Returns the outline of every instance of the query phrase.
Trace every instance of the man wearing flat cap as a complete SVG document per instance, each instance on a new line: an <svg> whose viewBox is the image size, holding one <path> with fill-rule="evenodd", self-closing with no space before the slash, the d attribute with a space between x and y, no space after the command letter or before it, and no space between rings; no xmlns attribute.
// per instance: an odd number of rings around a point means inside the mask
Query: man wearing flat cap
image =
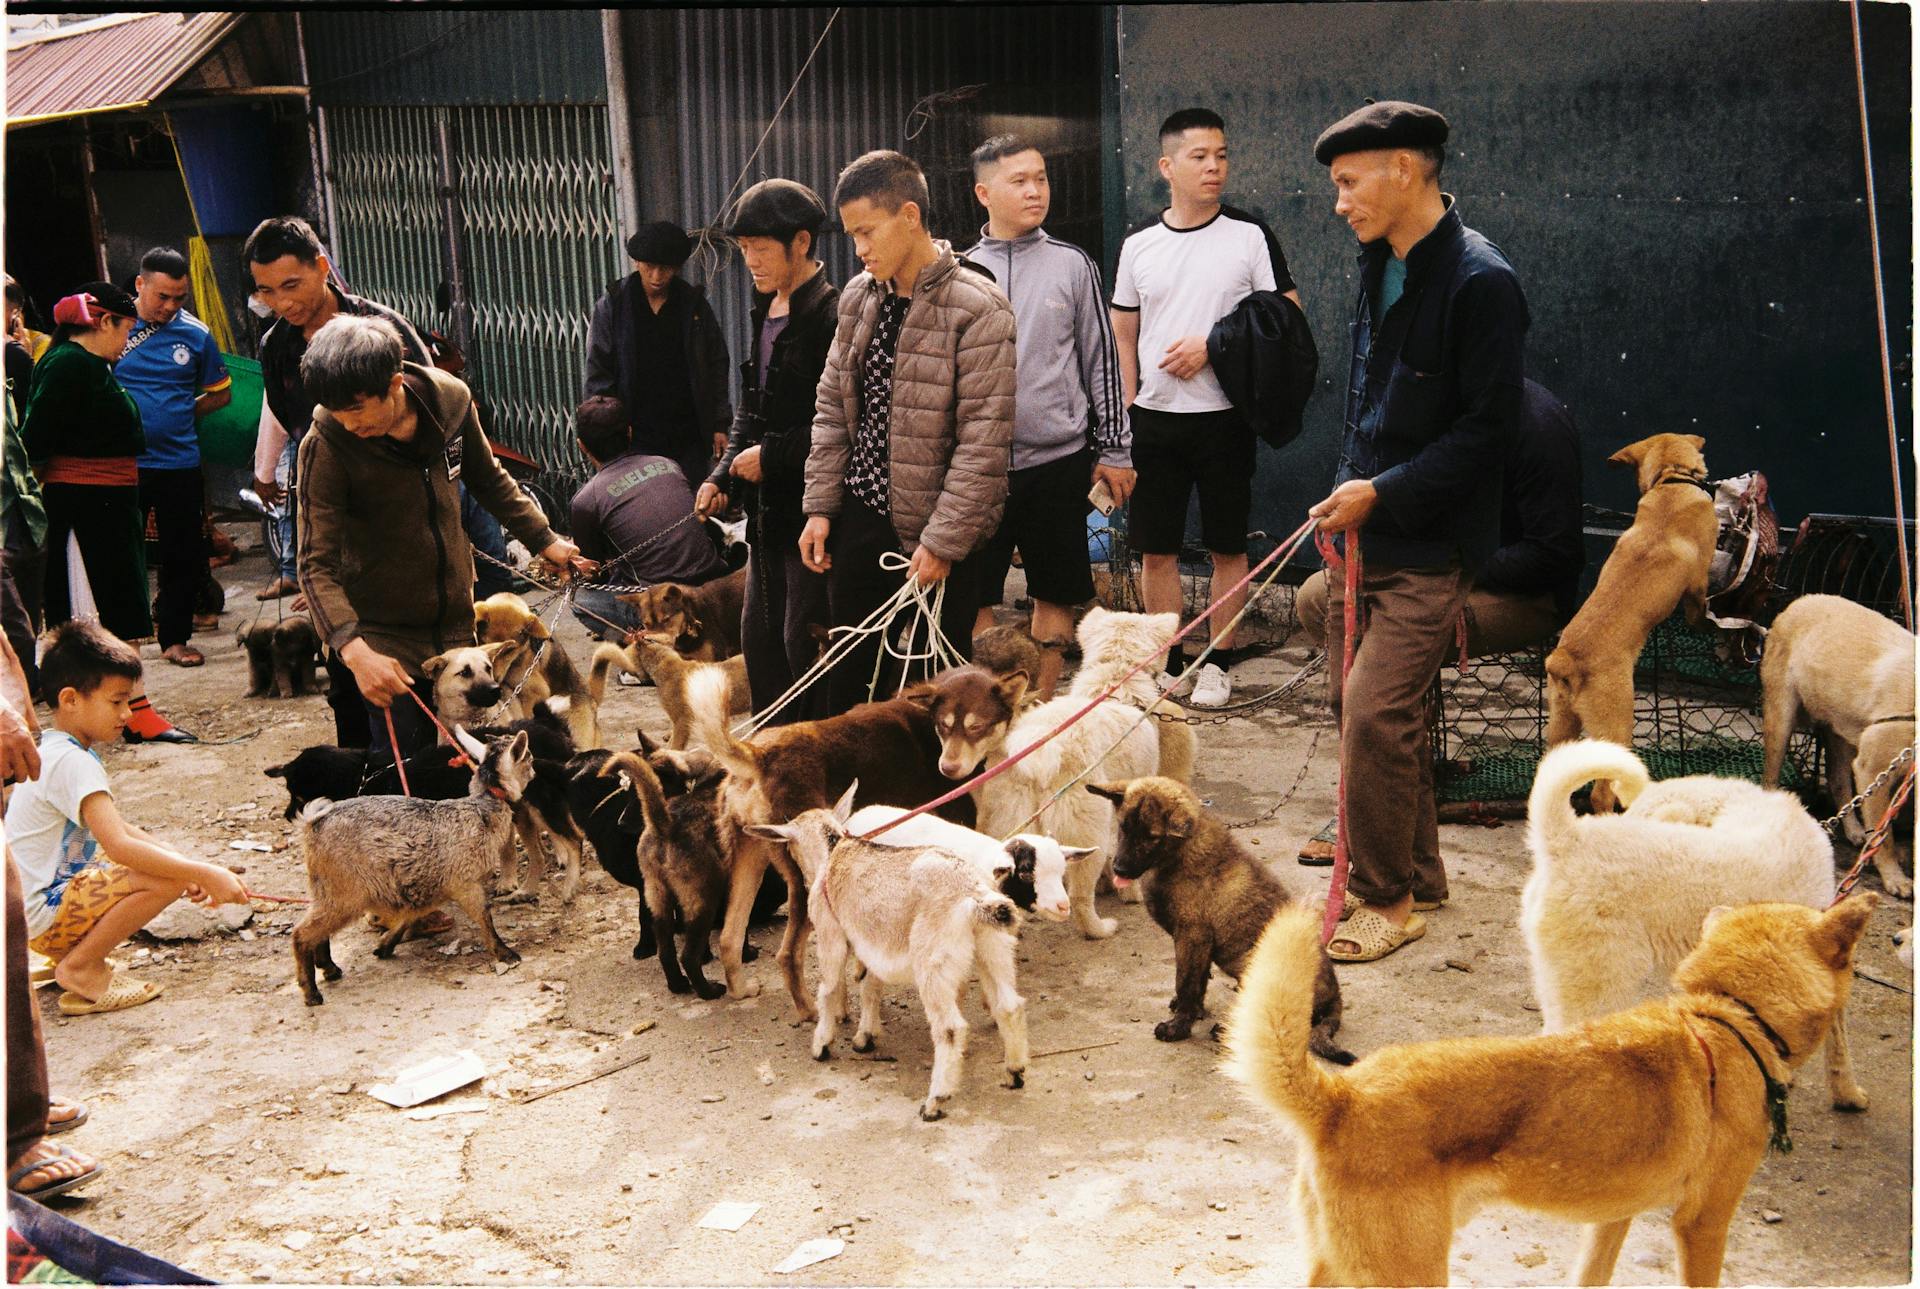
<svg viewBox="0 0 1920 1289"><path fill-rule="evenodd" d="M688 233L669 221L645 224L625 244L634 272L608 288L595 305L590 326L583 396L609 395L620 399L633 419L632 449L676 461L692 488L706 479L714 458L724 449L731 416L728 382L729 355L719 324L702 288L684 281L679 272L693 251Z"/></svg>
<svg viewBox="0 0 1920 1289"><path fill-rule="evenodd" d="M1327 947L1335 961L1375 961L1425 934L1424 913L1447 900L1447 878L1439 853L1425 698L1451 645L1471 581L1498 543L1502 470L1515 441L1523 401L1523 347L1529 312L1517 278L1501 250L1462 222L1453 200L1438 187L1449 124L1436 110L1405 102L1372 102L1326 130L1314 146L1337 191L1335 213L1349 223L1360 243L1361 286L1354 308L1342 447L1334 491L1309 512L1349 550L1356 534L1364 573L1361 591L1367 615L1351 672L1342 685L1339 664L1344 645L1344 578L1328 577L1327 648L1347 800L1351 914Z"/></svg>

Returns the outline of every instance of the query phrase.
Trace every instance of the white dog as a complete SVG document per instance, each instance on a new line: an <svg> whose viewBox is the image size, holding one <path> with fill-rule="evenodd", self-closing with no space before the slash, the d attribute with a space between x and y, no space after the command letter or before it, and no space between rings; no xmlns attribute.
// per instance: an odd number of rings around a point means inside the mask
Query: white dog
<svg viewBox="0 0 1920 1289"><path fill-rule="evenodd" d="M1024 827L1036 810L1041 811L1031 826L1066 845L1100 850L1101 861L1069 865L1065 880L1075 923L1088 938L1105 938L1117 931L1117 920L1097 916L1093 897L1100 878L1109 871L1117 837L1113 802L1076 788L1041 809L1054 792L1085 769L1087 781L1120 782L1161 773L1162 741L1158 719L1141 720L1142 711L1157 700L1151 663L1066 731L1003 774L975 789L979 831L997 838ZM1020 714L1008 728L1003 746L986 755L991 766L1035 743L1115 683L1137 662L1164 652L1178 628L1178 615L1118 613L1095 607L1083 618L1077 633L1084 661L1067 692ZM1134 903L1142 897L1136 885L1122 896Z"/></svg>
<svg viewBox="0 0 1920 1289"><path fill-rule="evenodd" d="M1539 767L1529 799L1528 840L1534 867L1522 893L1521 928L1529 948L1535 992L1549 1033L1638 1003L1651 977L1663 979L1698 942L1704 918L1715 906L1786 901L1824 909L1836 890L1831 844L1823 830L1792 795L1737 780L1705 776L1681 778L1650 786L1646 767L1629 749L1596 740L1579 740L1550 750ZM1836 1109L1865 1109L1868 1099L1853 1078L1843 1016L1836 1021L1828 1045L1828 1081ZM1576 817L1567 798L1582 785L1602 777L1614 782L1627 813Z"/></svg>

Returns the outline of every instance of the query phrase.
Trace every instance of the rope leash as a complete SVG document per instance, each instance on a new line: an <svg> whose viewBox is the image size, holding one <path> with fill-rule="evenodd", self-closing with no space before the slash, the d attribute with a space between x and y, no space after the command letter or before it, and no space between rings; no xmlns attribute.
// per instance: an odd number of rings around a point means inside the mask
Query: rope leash
<svg viewBox="0 0 1920 1289"><path fill-rule="evenodd" d="M1150 654L1139 660L1107 689L1093 697L1059 726L1040 739L995 765L963 782L948 792L862 835L859 840L871 840L910 819L945 805L1005 772L1090 713L1120 690L1128 680L1162 656L1164 649ZM1316 523L1310 518L1286 540L1217 599L1179 630L1168 643L1168 648L1182 640L1206 620L1214 608L1245 587L1270 564L1287 557ZM1151 707L1142 715L1152 715ZM1199 665L1197 660L1189 670Z"/></svg>
<svg viewBox="0 0 1920 1289"><path fill-rule="evenodd" d="M1104 750L1089 760L1082 769L1052 794L1033 812L1010 831L1006 840L1038 821L1050 807L1070 790L1082 782L1154 714L1154 709L1200 667L1216 649L1218 640L1231 636L1250 608L1253 598L1273 582L1305 541L1304 534L1297 532L1274 553L1282 556L1243 607L1228 624L1209 639L1207 644L1166 690L1159 691L1134 722ZM1207 614L1215 607L1210 605Z"/></svg>
<svg viewBox="0 0 1920 1289"><path fill-rule="evenodd" d="M1890 837L1897 817L1913 791L1915 780L1915 770L1910 764L1900 784L1891 797L1886 810L1863 846L1857 859L1839 883L1833 900L1828 907L1832 907L1848 896L1857 883L1869 861Z"/></svg>
<svg viewBox="0 0 1920 1289"><path fill-rule="evenodd" d="M1345 708L1345 686L1355 659L1359 635L1363 629L1359 607L1360 588L1363 580L1363 566L1358 529L1347 532L1346 559L1342 561L1338 550L1330 538L1321 537L1317 546L1325 560L1343 563L1343 651L1341 669L1342 713ZM1335 860L1322 923L1322 946L1334 939L1345 903L1350 867L1349 836L1349 814L1346 779L1343 771L1337 785Z"/></svg>
<svg viewBox="0 0 1920 1289"><path fill-rule="evenodd" d="M886 631L911 598L911 584L905 584L857 625L832 628L830 633L833 643L791 687L760 713L752 715L731 731L735 738L749 737L761 729L850 653L862 639L879 631Z"/></svg>

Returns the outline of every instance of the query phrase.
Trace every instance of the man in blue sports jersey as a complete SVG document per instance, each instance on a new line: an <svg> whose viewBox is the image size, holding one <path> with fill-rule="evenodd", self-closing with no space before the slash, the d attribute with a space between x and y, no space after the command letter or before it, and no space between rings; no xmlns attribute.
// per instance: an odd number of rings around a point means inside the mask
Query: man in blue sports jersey
<svg viewBox="0 0 1920 1289"><path fill-rule="evenodd" d="M189 288L189 263L178 250L158 246L143 255L135 293L138 319L114 375L139 407L147 448L138 459L141 508L153 514L159 545L159 587L155 615L157 636L165 658L176 666L201 666L205 657L190 644L195 593L207 575L204 488L197 431L198 419L226 405L231 400L231 380L208 327L185 309Z"/></svg>

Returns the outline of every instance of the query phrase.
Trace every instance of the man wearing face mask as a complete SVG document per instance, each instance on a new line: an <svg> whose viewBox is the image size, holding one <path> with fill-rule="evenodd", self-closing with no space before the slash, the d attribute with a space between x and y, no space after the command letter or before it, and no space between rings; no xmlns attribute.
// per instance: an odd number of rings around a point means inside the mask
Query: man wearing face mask
<svg viewBox="0 0 1920 1289"><path fill-rule="evenodd" d="M703 517L724 509L730 495L749 491L748 534L751 551L741 634L754 710L764 710L813 664L819 647L812 630L829 622L825 575L807 569L796 545L804 523L801 502L817 389L834 333L839 295L815 254L817 239L828 218L823 202L811 189L788 179L768 179L746 190L733 210L726 231L737 245L753 282L752 345L741 369L743 396L724 455L698 493L695 511ZM774 718L776 723L825 715L824 687L817 687Z"/></svg>

